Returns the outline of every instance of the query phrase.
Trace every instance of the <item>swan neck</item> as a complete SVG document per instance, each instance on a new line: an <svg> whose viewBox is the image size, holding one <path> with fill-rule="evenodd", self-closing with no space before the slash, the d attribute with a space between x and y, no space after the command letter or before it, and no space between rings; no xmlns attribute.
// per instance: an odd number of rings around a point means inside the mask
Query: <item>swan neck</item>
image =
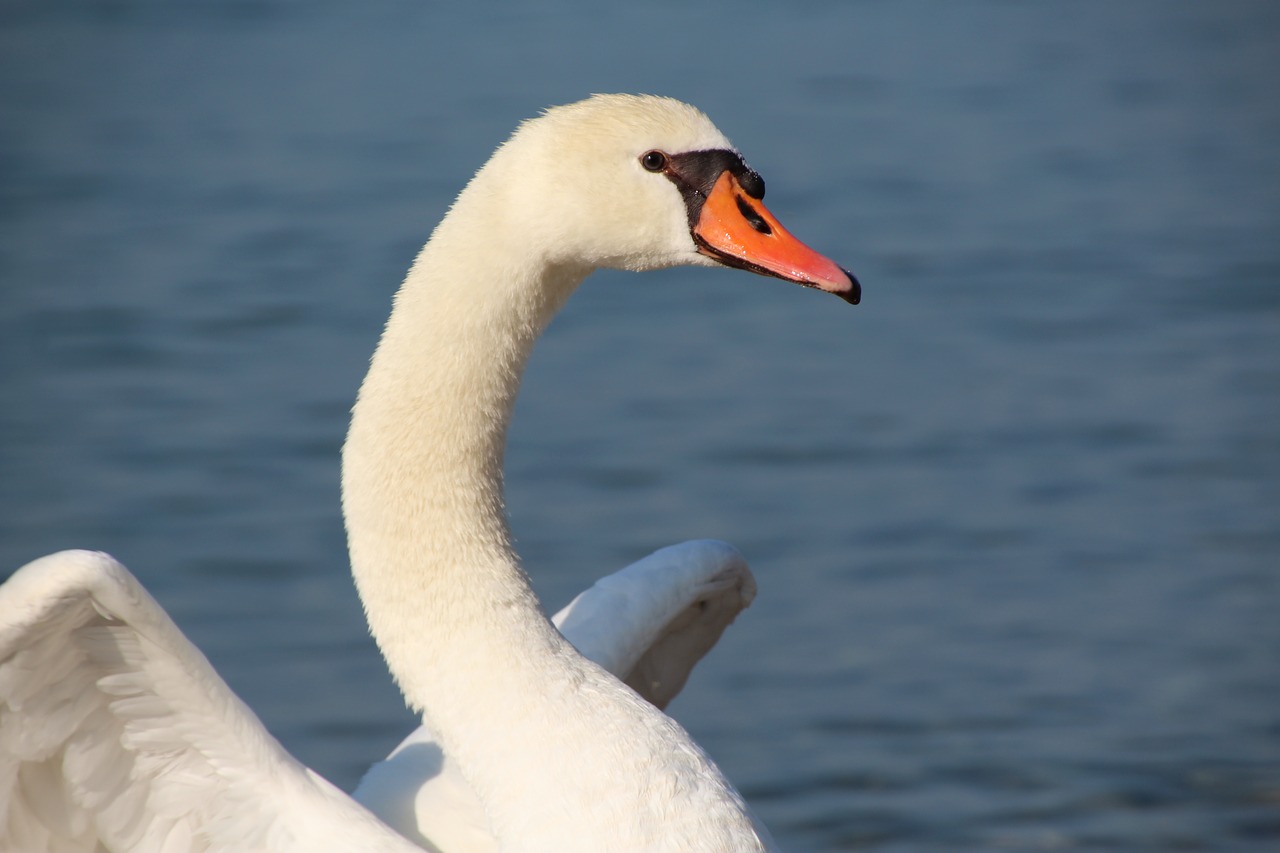
<svg viewBox="0 0 1280 853"><path fill-rule="evenodd" d="M343 505L353 573L373 635L408 703L422 715L485 805L487 818L503 849L599 851L601 839L617 838L616 849L660 849L659 837L697 838L707 826L729 827L735 841L664 849L759 849L740 798L683 730L609 675L577 654L545 617L514 552L505 516L502 489L503 449L519 382L537 337L591 267L557 262L521 234L530 234L501 198L502 185L482 170L438 228L403 283L357 399L343 453ZM548 798L596 804L571 827L545 807ZM540 781L549 767L559 767L551 794ZM653 802L654 791L680 790L679 808L665 795Z"/></svg>
<svg viewBox="0 0 1280 853"><path fill-rule="evenodd" d="M441 707L436 668L449 670L449 657L466 648L460 636L499 638L495 632L544 634L544 619L516 556L506 522L502 488L503 448L520 379L539 333L588 271L515 258L509 245L501 255L451 240L450 220L459 212L457 206L420 255L395 298L395 306L361 388L343 454L343 502L354 575L373 634L410 705L416 709Z"/></svg>

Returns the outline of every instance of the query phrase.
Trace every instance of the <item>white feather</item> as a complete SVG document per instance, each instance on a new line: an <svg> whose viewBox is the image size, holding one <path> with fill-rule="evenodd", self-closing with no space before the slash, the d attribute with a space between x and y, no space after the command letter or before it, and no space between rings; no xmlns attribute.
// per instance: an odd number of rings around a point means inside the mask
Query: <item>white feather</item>
<svg viewBox="0 0 1280 853"><path fill-rule="evenodd" d="M0 851L212 851L345 849L400 851L415 849L346 796L296 762L274 740L128 571L106 554L68 550L23 566L0 587Z"/></svg>
<svg viewBox="0 0 1280 853"><path fill-rule="evenodd" d="M728 140L696 109L663 97L597 96L525 123L468 184L407 275L358 397L343 454L343 501L354 575L374 637L411 706L424 712L424 728L408 738L366 785L392 789L379 808L392 823L449 851L764 851L772 844L737 792L684 730L659 710L682 688L691 668L755 592L752 578L737 553L718 543L693 543L667 550L596 584L560 615L571 646L544 615L515 556L503 511L501 467L506 431L522 371L538 335L579 283L599 265L638 270L715 262L700 254L678 182L640 165L646 153L731 149ZM417 848L286 753L123 566L104 554L70 550L28 564L0 587L0 851L393 851ZM856 296L856 283L841 272L834 279L792 278Z"/></svg>
<svg viewBox="0 0 1280 853"><path fill-rule="evenodd" d="M578 651L624 681L655 706L663 708L683 687L694 665L706 654L741 610L750 605L757 588L744 558L728 544L707 540L672 545L596 582L551 619ZM391 826L429 850L498 851L498 843L489 830L481 802L428 725L422 725L368 772L352 795Z"/></svg>

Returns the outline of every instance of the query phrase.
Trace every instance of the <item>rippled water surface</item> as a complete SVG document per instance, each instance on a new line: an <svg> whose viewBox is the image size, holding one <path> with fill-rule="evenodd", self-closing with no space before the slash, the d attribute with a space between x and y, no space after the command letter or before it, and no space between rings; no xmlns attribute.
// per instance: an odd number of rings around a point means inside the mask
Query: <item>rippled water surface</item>
<svg viewBox="0 0 1280 853"><path fill-rule="evenodd" d="M761 592L670 709L718 759L789 850L1273 850L1280 836L1280 414L1280 16L1270 3L698 4L542 4L538 12L434 11L419 3L85 2L6 3L0 14L0 559L5 572L44 552L74 546L107 549L126 562L292 752L345 788L412 726L369 638L349 579L338 505L337 462L347 411L403 270L458 188L521 117L594 91L662 91L702 105L769 181L771 207L797 234L858 272L866 289L861 307L740 273L695 270L590 279L538 349L521 399L507 462L511 520L541 595L556 608L598 575L671 541L708 535L735 542L753 562Z"/></svg>

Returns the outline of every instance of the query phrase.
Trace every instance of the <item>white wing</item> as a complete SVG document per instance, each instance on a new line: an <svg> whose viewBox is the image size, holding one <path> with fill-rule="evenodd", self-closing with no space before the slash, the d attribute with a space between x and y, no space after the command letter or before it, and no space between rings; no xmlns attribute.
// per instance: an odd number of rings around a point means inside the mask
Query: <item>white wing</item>
<svg viewBox="0 0 1280 853"><path fill-rule="evenodd" d="M13 851L292 851L355 850L402 851L415 849L348 797L291 757L269 733L128 571L106 554L69 550L27 564L0 587L0 850Z"/></svg>
<svg viewBox="0 0 1280 853"><path fill-rule="evenodd" d="M739 612L749 605L757 592L754 578L740 552L723 542L700 540L667 547L595 583L552 618L566 638L586 657L610 671L659 708L664 708L681 690L694 666L714 645ZM364 776L353 796L393 828L432 851L482 853L499 850L495 840L489 835L482 806L455 765L443 751L433 732L424 724Z"/></svg>
<svg viewBox="0 0 1280 853"><path fill-rule="evenodd" d="M596 582L552 618L566 638L585 656L610 671L659 708L664 708L680 692L694 666L714 646L724 631L756 595L756 583L742 555L729 544L709 539L672 545Z"/></svg>

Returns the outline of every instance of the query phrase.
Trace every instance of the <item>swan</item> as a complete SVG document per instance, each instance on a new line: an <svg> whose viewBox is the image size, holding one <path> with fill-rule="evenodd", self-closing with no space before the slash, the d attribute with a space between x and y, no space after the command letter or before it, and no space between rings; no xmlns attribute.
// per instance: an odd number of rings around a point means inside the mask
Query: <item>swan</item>
<svg viewBox="0 0 1280 853"><path fill-rule="evenodd" d="M358 395L342 457L343 506L353 575L373 635L400 689L482 810L482 833L493 849L539 851L748 851L774 848L732 784L681 727L603 667L579 653L544 615L515 554L504 515L501 474L506 431L523 368L541 331L581 281L598 266L638 271L681 264L740 267L859 301L860 285L850 273L793 238L763 205L764 182L702 112L678 101L653 96L597 95L523 123L464 188L408 272ZM28 564L0 588L0 842L21 850L402 850L419 848L287 754L125 569L105 554L65 552Z"/></svg>

